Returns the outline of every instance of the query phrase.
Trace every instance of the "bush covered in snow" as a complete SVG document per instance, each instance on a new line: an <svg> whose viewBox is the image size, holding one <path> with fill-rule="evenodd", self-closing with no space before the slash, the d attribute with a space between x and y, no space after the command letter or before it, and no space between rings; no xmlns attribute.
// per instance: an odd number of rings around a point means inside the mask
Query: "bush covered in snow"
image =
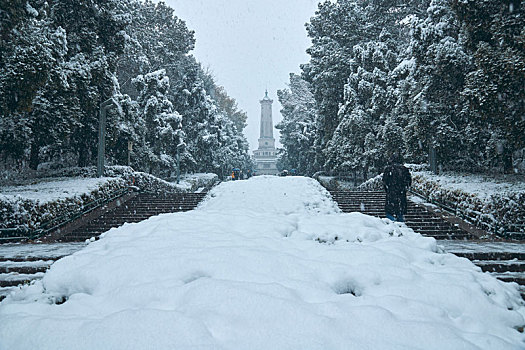
<svg viewBox="0 0 525 350"><path fill-rule="evenodd" d="M209 188L218 182L218 176L215 174L195 174L183 175L179 184L173 182L169 182L147 173L134 171L131 167L121 166L113 166L109 167L106 167L106 176L117 177L124 178L130 185L138 187L141 191L169 193L194 191L201 187Z"/></svg>

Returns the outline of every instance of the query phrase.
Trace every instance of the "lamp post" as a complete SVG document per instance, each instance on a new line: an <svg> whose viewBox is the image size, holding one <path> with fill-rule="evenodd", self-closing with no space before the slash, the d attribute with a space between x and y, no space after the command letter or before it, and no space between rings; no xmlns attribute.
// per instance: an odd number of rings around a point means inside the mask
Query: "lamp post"
<svg viewBox="0 0 525 350"><path fill-rule="evenodd" d="M102 177L104 174L105 147L105 142L106 120L106 112L112 105L117 103L111 98L101 103L100 107L99 116L99 137L98 147L97 170L97 177Z"/></svg>
<svg viewBox="0 0 525 350"><path fill-rule="evenodd" d="M429 161L430 169L434 174L438 174L437 157L436 147L431 144L429 147Z"/></svg>
<svg viewBox="0 0 525 350"><path fill-rule="evenodd" d="M184 147L184 143L179 143L177 146L176 160L177 172L177 184L179 184L180 180L180 153L181 151Z"/></svg>
<svg viewBox="0 0 525 350"><path fill-rule="evenodd" d="M133 148L133 141L129 140L128 141L128 160L127 165L130 166L131 153Z"/></svg>
<svg viewBox="0 0 525 350"><path fill-rule="evenodd" d="M177 169L177 179L176 183L179 184L180 180L180 151L178 146L177 149L176 159Z"/></svg>

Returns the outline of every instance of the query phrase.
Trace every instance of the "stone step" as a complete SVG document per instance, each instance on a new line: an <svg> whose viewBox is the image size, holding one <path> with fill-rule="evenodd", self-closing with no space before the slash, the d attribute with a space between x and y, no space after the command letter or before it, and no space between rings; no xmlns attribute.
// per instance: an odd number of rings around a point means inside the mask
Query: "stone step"
<svg viewBox="0 0 525 350"><path fill-rule="evenodd" d="M173 194L163 195L147 193L140 193L123 204L116 208L97 217L72 231L57 238L57 241L64 242L83 241L92 237L96 237L114 227L118 227L126 223L136 223L157 215L194 210L207 193L181 194Z"/></svg>
<svg viewBox="0 0 525 350"><path fill-rule="evenodd" d="M24 266L4 266L0 265L0 274L18 273L19 274L34 274L40 272L45 272L49 267L49 265L43 266L28 266L30 265Z"/></svg>
<svg viewBox="0 0 525 350"><path fill-rule="evenodd" d="M525 261L525 252L510 252L506 251L474 252L456 252L452 251L452 253L458 256L466 258L473 261L509 261L513 260L518 261Z"/></svg>
<svg viewBox="0 0 525 350"><path fill-rule="evenodd" d="M429 236L439 239L447 239L462 240L474 238L471 234L450 223L428 211L424 208L408 200L407 211L405 217L406 225L422 235ZM340 208L344 212L361 212L365 214L382 218L386 217L384 210L385 193L379 191L375 192L361 191L331 191L332 196Z"/></svg>
<svg viewBox="0 0 525 350"><path fill-rule="evenodd" d="M14 273L0 274L0 287L12 287L24 284L28 284L31 281L37 279L41 279L44 273L42 272L31 274L22 274Z"/></svg>
<svg viewBox="0 0 525 350"><path fill-rule="evenodd" d="M493 273L491 274L500 280L506 282L513 282L518 284L522 286L525 286L525 275L521 274L515 274L505 272L501 273Z"/></svg>
<svg viewBox="0 0 525 350"><path fill-rule="evenodd" d="M497 261L492 260L478 261L474 260L473 263L482 268L483 272L521 272L525 273L525 261L505 260L507 261L495 260Z"/></svg>

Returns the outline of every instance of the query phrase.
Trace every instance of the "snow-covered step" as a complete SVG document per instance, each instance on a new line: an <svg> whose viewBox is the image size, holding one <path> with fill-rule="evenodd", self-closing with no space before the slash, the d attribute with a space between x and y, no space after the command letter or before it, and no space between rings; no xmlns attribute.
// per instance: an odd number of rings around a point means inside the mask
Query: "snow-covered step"
<svg viewBox="0 0 525 350"><path fill-rule="evenodd" d="M47 260L25 261L16 261L8 260L4 261L0 260L0 274L6 274L14 272L25 274L32 274L40 272L44 272L55 260Z"/></svg>
<svg viewBox="0 0 525 350"><path fill-rule="evenodd" d="M494 276L503 281L508 282L513 282L518 284L522 286L525 286L525 273L516 272L502 272L500 273L490 273Z"/></svg>
<svg viewBox="0 0 525 350"><path fill-rule="evenodd" d="M520 291L525 300L525 243L507 242L502 241L498 242L471 241L469 242L444 241L439 242L441 247L445 252L452 253L458 256L468 258L483 270L489 273L499 279L506 282L514 282L520 284Z"/></svg>
<svg viewBox="0 0 525 350"><path fill-rule="evenodd" d="M525 272L525 261L519 260L473 260L472 262L478 266L482 268L483 271L490 272Z"/></svg>
<svg viewBox="0 0 525 350"><path fill-rule="evenodd" d="M30 283L34 280L41 279L48 268L57 260L63 257L81 249L85 246L85 243L65 243L60 244L0 244L0 301L12 291L16 290L21 285Z"/></svg>
<svg viewBox="0 0 525 350"><path fill-rule="evenodd" d="M10 286L8 287L0 287L0 301L1 301L8 295L12 292L20 288L17 286Z"/></svg>
<svg viewBox="0 0 525 350"><path fill-rule="evenodd" d="M0 274L0 287L8 287L17 286L22 284L26 284L33 280L42 278L45 272L39 272L32 274L28 274L12 272L5 274Z"/></svg>

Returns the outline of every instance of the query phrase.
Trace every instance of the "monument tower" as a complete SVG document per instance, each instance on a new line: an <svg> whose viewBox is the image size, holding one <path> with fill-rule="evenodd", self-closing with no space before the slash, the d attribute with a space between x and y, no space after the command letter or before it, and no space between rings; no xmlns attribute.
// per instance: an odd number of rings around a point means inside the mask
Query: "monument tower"
<svg viewBox="0 0 525 350"><path fill-rule="evenodd" d="M266 90L264 98L260 101L261 105L260 137L258 140L258 149L254 151L254 156L256 163L255 173L258 175L274 175L279 174L276 165L277 155L275 147L275 140L273 136L272 105L273 101L268 96L268 91Z"/></svg>

